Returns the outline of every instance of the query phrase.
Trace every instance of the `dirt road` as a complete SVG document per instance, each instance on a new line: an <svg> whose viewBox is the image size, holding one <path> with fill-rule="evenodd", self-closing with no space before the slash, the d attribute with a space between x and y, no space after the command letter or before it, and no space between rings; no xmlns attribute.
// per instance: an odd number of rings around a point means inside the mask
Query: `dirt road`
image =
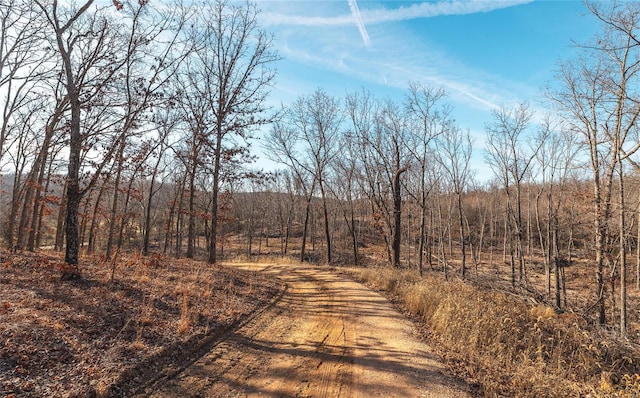
<svg viewBox="0 0 640 398"><path fill-rule="evenodd" d="M245 264L238 267L266 272L285 281L288 288L274 304L222 339L212 350L169 380L160 381L144 394L154 397L423 397L467 397L464 384L444 373L445 369L414 334L412 324L380 295L359 284L337 275L326 269L302 265L265 265Z"/></svg>

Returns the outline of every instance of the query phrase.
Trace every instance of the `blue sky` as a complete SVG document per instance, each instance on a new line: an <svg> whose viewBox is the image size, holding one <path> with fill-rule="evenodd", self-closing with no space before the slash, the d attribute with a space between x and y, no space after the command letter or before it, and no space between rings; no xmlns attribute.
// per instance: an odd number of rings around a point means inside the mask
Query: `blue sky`
<svg viewBox="0 0 640 398"><path fill-rule="evenodd" d="M419 1L311 0L286 1L258 0L261 26L275 34L275 47L283 58L277 65L278 79L270 100L286 105L299 96L309 94L319 87L336 96L343 97L347 91L358 90L363 87L380 97L390 97L401 101L410 81L416 81L445 89L460 127L470 130L475 141L474 157L479 164L483 155L484 125L491 120L491 109L500 105L511 105L526 101L542 113L541 92L545 84L552 81L559 60L570 58L575 49L571 41L585 42L595 34L599 27L582 2L575 0L556 1L500 0Z"/></svg>

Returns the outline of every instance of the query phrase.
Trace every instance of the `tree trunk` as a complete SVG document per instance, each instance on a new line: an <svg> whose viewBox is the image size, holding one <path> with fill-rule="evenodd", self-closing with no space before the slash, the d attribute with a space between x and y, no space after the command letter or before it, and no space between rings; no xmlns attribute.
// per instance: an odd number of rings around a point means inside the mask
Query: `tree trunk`
<svg viewBox="0 0 640 398"><path fill-rule="evenodd" d="M66 230L65 226L66 214L67 186L68 182L65 180L61 195L57 221L56 228L55 245L54 249L57 251L61 251L63 246L64 235L63 230Z"/></svg>
<svg viewBox="0 0 640 398"><path fill-rule="evenodd" d="M188 196L189 194L188 204L188 221L187 244L186 258L193 259L194 257L195 231L195 192L196 194L195 186L196 160L192 159L194 165L189 175L189 189Z"/></svg>
<svg viewBox="0 0 640 398"><path fill-rule="evenodd" d="M596 175L596 182L594 182L595 195L594 205L596 217L595 218L595 230L596 272L596 308L599 325L603 325L606 323L605 304L605 295L604 270L604 252L606 245L606 226L603 219L602 220L600 184Z"/></svg>
<svg viewBox="0 0 640 398"><path fill-rule="evenodd" d="M169 209L169 213L166 220L165 229L165 237L164 241L163 254L166 254L168 250L171 251L172 242L172 238L173 220L175 216L176 208L178 201L177 196L180 194L181 190L178 186L175 189L175 195L171 201Z"/></svg>
<svg viewBox="0 0 640 398"><path fill-rule="evenodd" d="M43 201L39 207L39 211L37 216L38 220L36 228L36 232L34 243L34 249L38 249L41 247L42 235L42 228L46 201ZM47 177L44 188L45 196L49 191L50 183L51 181L53 162L54 157L52 155L48 168Z"/></svg>
<svg viewBox="0 0 640 398"><path fill-rule="evenodd" d="M350 201L350 208L351 206L350 215L350 219L351 227L350 229L352 241L352 246L354 258L354 265L359 265L358 241L357 236L357 232L356 230L354 210L352 201Z"/></svg>
<svg viewBox="0 0 640 398"><path fill-rule="evenodd" d="M433 206L430 206L429 211L429 226L427 234L429 234L425 238L426 242L425 242L427 249L427 261L430 268L433 268L433 248L434 240L433 236L435 227Z"/></svg>
<svg viewBox="0 0 640 398"><path fill-rule="evenodd" d="M248 259L250 259L252 255L252 249L254 226L254 214L255 200L254 196L251 200L249 216L248 224L246 233L247 235L247 249L246 254Z"/></svg>
<svg viewBox="0 0 640 398"><path fill-rule="evenodd" d="M41 147L29 173L25 185L25 195L19 224L17 245L19 250L29 246L29 251L33 251L33 242L27 238L34 237L32 229L35 228L36 216L38 209L38 202L47 162L52 137L61 114L59 108L57 108L52 120L47 125L45 129L45 136ZM31 220L31 229L28 226Z"/></svg>
<svg viewBox="0 0 640 398"><path fill-rule="evenodd" d="M307 198L307 203L306 208L304 214L304 223L302 229L302 243L300 247L300 262L305 262L306 260L305 256L305 252L307 244L307 235L309 228L309 219L311 208L311 198Z"/></svg>
<svg viewBox="0 0 640 398"><path fill-rule="evenodd" d="M120 144L116 157L116 173L114 183L113 195L110 215L105 256L107 260L111 259L113 250L115 230L116 229L118 210L118 204L120 188L120 182L124 160L124 152L126 141L124 138Z"/></svg>
<svg viewBox="0 0 640 398"><path fill-rule="evenodd" d="M294 205L292 204L290 209L288 210L286 226L285 240L284 241L283 255L286 255L288 252L288 248L291 230L293 219L293 211Z"/></svg>
<svg viewBox="0 0 640 398"><path fill-rule="evenodd" d="M5 234L5 239L7 243L11 250L17 249L17 245L15 243L14 228L15 230L15 221L18 215L19 205L23 196L24 188L19 187L23 184L21 182L22 170L17 170L14 176L13 181L12 199Z"/></svg>
<svg viewBox="0 0 640 398"><path fill-rule="evenodd" d="M461 246L461 276L464 280L466 276L466 248L464 228L464 223L462 203L461 193L459 189L456 193L457 197L457 202L459 221L459 227Z"/></svg>
<svg viewBox="0 0 640 398"><path fill-rule="evenodd" d="M103 184L101 184L94 206L92 214L91 223L89 229L89 235L88 242L87 253L92 253L95 251L96 241L95 233L99 215L100 208L100 204L105 191L108 184L109 179L105 177Z"/></svg>
<svg viewBox="0 0 640 398"><path fill-rule="evenodd" d="M640 210L637 215L637 231L636 262L636 290L640 290Z"/></svg>
<svg viewBox="0 0 640 398"><path fill-rule="evenodd" d="M400 169L399 167L394 176L393 185L393 204L394 224L393 239L392 243L393 265L396 269L400 267L400 259L401 233L402 235L401 222L402 207L401 188L400 180L401 174L406 170Z"/></svg>
<svg viewBox="0 0 640 398"><path fill-rule="evenodd" d="M81 248L85 246L86 230L89 219L88 215L93 192L89 192L89 195L83 195L84 203L79 211L79 217L82 216L79 220L79 226L80 224L79 233L79 247Z"/></svg>
<svg viewBox="0 0 640 398"><path fill-rule="evenodd" d="M123 244L123 236L125 227L129 220L129 214L128 207L131 196L132 188L135 181L135 177L138 171L138 169L133 172L128 184L125 197L120 225L118 229L118 237L116 243L116 252L119 252Z"/></svg>
<svg viewBox="0 0 640 398"><path fill-rule="evenodd" d="M223 134L222 127L222 120L217 120L216 145L214 155L214 162L212 196L211 222L210 239L208 262L214 265L217 261L217 238L218 216L219 188L221 167L222 145Z"/></svg>
<svg viewBox="0 0 640 398"><path fill-rule="evenodd" d="M327 244L326 251L326 256L327 264L332 264L332 250L330 230L328 213L328 209L324 187L322 180L322 176L320 176L319 184L322 198L323 206L324 230L325 234L326 246Z"/></svg>
<svg viewBox="0 0 640 398"><path fill-rule="evenodd" d="M68 266L62 273L62 279L77 279L81 277L79 269L79 235L78 214L80 202L82 198L82 194L79 184L80 158L82 146L82 141L80 124L81 108L81 104L79 100L71 70L70 58L65 66L67 73L67 85L71 108L68 173L67 178L67 198L66 221L65 229L66 241L65 261Z"/></svg>
<svg viewBox="0 0 640 398"><path fill-rule="evenodd" d="M516 209L516 223L516 245L518 265L518 280L520 284L526 283L526 279L524 263L524 255L523 244L524 236L522 216L522 206L521 189L520 184L518 181L516 184L516 199L515 203Z"/></svg>
<svg viewBox="0 0 640 398"><path fill-rule="evenodd" d="M305 193L306 197L306 201L305 216L303 226L303 230L301 248L300 259L301 263L306 261L306 245L309 226L310 218L311 203L312 199L313 192L315 188L315 179L310 190L308 193Z"/></svg>
<svg viewBox="0 0 640 398"><path fill-rule="evenodd" d="M24 189L25 191L20 213L20 219L18 226L16 245L16 250L23 250L26 246L28 234L28 226L34 203L33 198L35 194L36 182L35 176L37 172L33 167L26 179ZM39 164L33 166L39 168Z"/></svg>
<svg viewBox="0 0 640 398"><path fill-rule="evenodd" d="M421 196L420 211L421 209L420 218L420 230L418 256L418 264L419 272L421 276L423 275L424 253L425 249L426 233L427 233L426 228L426 196L424 193L424 187L422 190Z"/></svg>
<svg viewBox="0 0 640 398"><path fill-rule="evenodd" d="M187 176L185 176L182 180L180 185L178 189L177 195L179 196L178 201L178 205L176 213L176 234L175 251L174 255L179 259L182 255L182 245L183 223L183 212L184 194L184 190Z"/></svg>
<svg viewBox="0 0 640 398"><path fill-rule="evenodd" d="M505 218L505 246L508 242L508 249L510 265L511 275L511 281L512 287L515 287L516 281L516 273L515 268L513 236L512 225L509 221L512 211L510 197L507 189L506 207Z"/></svg>
<svg viewBox="0 0 640 398"><path fill-rule="evenodd" d="M155 194L155 181L157 176L158 170L159 165L162 158L163 149L160 149L160 153L157 160L150 178L150 184L148 192L148 196L145 209L144 227L143 242L142 255L146 257L149 253L150 240L151 222L151 214L152 204L153 198Z"/></svg>
<svg viewBox="0 0 640 398"><path fill-rule="evenodd" d="M31 223L29 230L29 234L27 242L27 250L33 252L36 248L36 236L39 233L38 228L40 219L39 215L43 206L42 193L47 193L49 176L46 169L50 169L49 165L51 161L47 161L47 155L44 160L39 171L38 179L36 183L36 189L33 204ZM47 175L47 187L45 187L45 175Z"/></svg>
<svg viewBox="0 0 640 398"><path fill-rule="evenodd" d="M557 308L561 308L561 272L564 271L560 268L565 264L561 264L560 257L559 229L559 224L558 220L557 215L554 215L552 219L548 222L553 225L549 225L549 230L553 229L553 233L548 236L553 236L553 245L550 241L549 245L549 249L551 252L552 246L554 251L555 265L554 269L555 289L555 304Z"/></svg>
<svg viewBox="0 0 640 398"><path fill-rule="evenodd" d="M50 171L51 167L50 163L53 161L53 155L49 156L51 149L51 142L56 128L63 114L63 109L67 101L60 101L57 105L53 115L45 127L45 135L42 146L32 169L33 177L38 173L38 179L27 188L36 191L32 193L33 197L33 210L31 218L31 226L29 229L29 237L26 246L29 251L34 251L35 247L35 239L38 222L38 214L40 211L42 189L48 162Z"/></svg>
<svg viewBox="0 0 640 398"><path fill-rule="evenodd" d="M620 209L619 220L619 254L620 258L619 262L620 266L620 333L621 337L626 337L627 333L627 300L626 277L627 270L625 237L626 233L625 218L624 180L624 173L620 151L618 154L619 159L618 163L619 183L619 205Z"/></svg>

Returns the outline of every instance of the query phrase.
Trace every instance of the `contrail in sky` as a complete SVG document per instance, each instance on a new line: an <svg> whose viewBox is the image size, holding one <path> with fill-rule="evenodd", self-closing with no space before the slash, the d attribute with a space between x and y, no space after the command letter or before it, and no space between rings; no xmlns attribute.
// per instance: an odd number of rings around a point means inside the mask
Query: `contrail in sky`
<svg viewBox="0 0 640 398"><path fill-rule="evenodd" d="M349 6L353 17L359 30L365 46L370 46L371 42L370 38L367 31L360 13L358 5L356 0L348 0Z"/></svg>
<svg viewBox="0 0 640 398"><path fill-rule="evenodd" d="M433 1L412 4L407 6L400 6L396 8L369 8L360 13L356 0L348 0L351 13L337 16L307 16L272 13L264 13L265 23L267 25L343 26L352 25L355 19L364 41L370 44L370 40L365 25L365 20L368 25L390 22L396 22L447 15L466 15L491 11L529 3L535 0L500 0L496 1L482 0L455 0Z"/></svg>

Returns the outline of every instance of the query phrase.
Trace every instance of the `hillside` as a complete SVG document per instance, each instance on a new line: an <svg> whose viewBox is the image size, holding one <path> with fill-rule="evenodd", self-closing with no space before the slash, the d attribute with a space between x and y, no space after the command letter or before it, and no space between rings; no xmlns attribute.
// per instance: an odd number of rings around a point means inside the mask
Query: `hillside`
<svg viewBox="0 0 640 398"><path fill-rule="evenodd" d="M82 258L85 279L61 282L57 266L63 262L56 253L37 255L0 253L0 397L118 396L120 391L182 366L195 356L201 355L224 331L237 324L249 314L265 306L283 288L277 280L265 278L257 274L228 268L214 267L198 262L157 257L142 258L132 257L122 261L116 270L114 282L110 281L111 267L97 258Z"/></svg>

